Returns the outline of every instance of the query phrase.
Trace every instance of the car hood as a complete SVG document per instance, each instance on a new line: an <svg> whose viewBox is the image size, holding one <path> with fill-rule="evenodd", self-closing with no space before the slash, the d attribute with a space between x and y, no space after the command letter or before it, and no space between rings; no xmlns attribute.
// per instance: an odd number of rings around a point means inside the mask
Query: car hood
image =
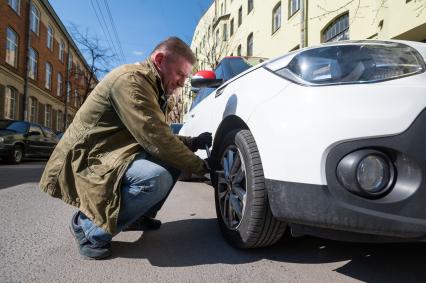
<svg viewBox="0 0 426 283"><path fill-rule="evenodd" d="M18 138L22 139L24 135L21 133L17 133L13 131L4 129L0 129L0 137L11 139L16 138L14 139Z"/></svg>

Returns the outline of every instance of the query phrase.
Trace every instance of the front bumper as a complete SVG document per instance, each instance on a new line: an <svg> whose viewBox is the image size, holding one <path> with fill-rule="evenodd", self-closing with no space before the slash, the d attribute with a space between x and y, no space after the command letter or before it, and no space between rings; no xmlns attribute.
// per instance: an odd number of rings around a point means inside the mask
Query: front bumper
<svg viewBox="0 0 426 283"><path fill-rule="evenodd" d="M340 143L330 150L326 162L326 169L327 185L315 185L266 179L266 186L272 213L277 219L291 223L298 224L330 230L334 230L396 238L403 240L426 240L426 181L424 177L426 169L426 112L425 109L404 133L388 137L358 140ZM389 156L397 170L398 175L390 193L378 199L368 199L350 192L339 183L336 176L337 165L342 158L353 151L369 148L382 151Z"/></svg>
<svg viewBox="0 0 426 283"><path fill-rule="evenodd" d="M14 146L12 145L1 143L0 144L0 157L8 157L13 156L14 152Z"/></svg>

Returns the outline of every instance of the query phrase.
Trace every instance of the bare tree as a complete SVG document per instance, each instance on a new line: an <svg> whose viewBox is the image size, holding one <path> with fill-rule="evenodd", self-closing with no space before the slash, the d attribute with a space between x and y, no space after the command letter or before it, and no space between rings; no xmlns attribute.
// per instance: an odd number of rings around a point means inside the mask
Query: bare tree
<svg viewBox="0 0 426 283"><path fill-rule="evenodd" d="M426 0L417 0L418 3L416 9L414 10L418 13L417 14L416 16L419 17L426 9Z"/></svg>
<svg viewBox="0 0 426 283"><path fill-rule="evenodd" d="M88 74L83 69L77 70L79 69L74 70L75 74L76 75L84 79L84 87L85 87L81 103L83 103L92 90L97 81L97 78L101 77L109 71L111 67L111 63L115 61L117 58L116 54L112 53L109 49L101 45L100 41L98 37L90 35L87 29L82 33L75 24L72 24L68 27L70 31L73 38L77 43L90 68Z"/></svg>
<svg viewBox="0 0 426 283"><path fill-rule="evenodd" d="M199 45L197 47L197 57L201 60L199 61L203 63L212 69L216 68L222 58L229 55L235 48L233 43L237 34L233 34L233 37L228 33L230 30L230 21L225 18L230 16L228 15L223 15L218 18L215 16L204 19L204 26L201 30L205 30L206 32L199 41ZM222 25L220 28L216 28L219 23L222 22L220 18L224 18L223 23L226 23L226 26ZM200 69L200 66L196 66L195 70L196 69Z"/></svg>
<svg viewBox="0 0 426 283"><path fill-rule="evenodd" d="M361 5L361 0L348 0L343 2L340 6L330 10L325 8L319 4L316 5L318 9L323 12L319 15L309 18L309 20L320 18L321 19L331 14L339 13L354 3L355 6L353 19L357 18L359 17L358 13L360 9L366 9L370 8L371 1L367 1L368 4L364 5ZM415 0L416 7L415 9L417 18L426 10L426 0ZM376 21L379 13L383 9L388 8L387 4L390 0L380 0L377 8L373 10L375 14L373 22Z"/></svg>

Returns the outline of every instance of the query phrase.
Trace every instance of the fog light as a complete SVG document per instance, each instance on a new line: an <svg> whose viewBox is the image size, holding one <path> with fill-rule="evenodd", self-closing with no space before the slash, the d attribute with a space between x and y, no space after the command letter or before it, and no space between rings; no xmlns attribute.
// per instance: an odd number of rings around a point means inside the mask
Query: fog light
<svg viewBox="0 0 426 283"><path fill-rule="evenodd" d="M382 152L374 150L365 149L353 152L345 156L339 163L337 167L336 174L340 184L350 191L359 195L371 198L377 198L382 196L390 190L394 182L395 170L390 159Z"/></svg>
<svg viewBox="0 0 426 283"><path fill-rule="evenodd" d="M389 184L390 174L389 165L387 161L383 158L379 156L373 155L369 155L360 161L358 165L357 174L357 181L360 187L364 190L370 193L375 193L379 192L385 188Z"/></svg>

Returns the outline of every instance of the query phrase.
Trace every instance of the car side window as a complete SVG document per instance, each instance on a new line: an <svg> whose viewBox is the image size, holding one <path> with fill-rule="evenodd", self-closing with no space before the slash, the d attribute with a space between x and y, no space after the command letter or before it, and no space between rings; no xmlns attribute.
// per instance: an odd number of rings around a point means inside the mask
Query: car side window
<svg viewBox="0 0 426 283"><path fill-rule="evenodd" d="M30 130L28 131L33 132L37 132L41 135L39 136L43 136L43 132L41 128L39 126L35 125L31 125L30 128Z"/></svg>
<svg viewBox="0 0 426 283"><path fill-rule="evenodd" d="M51 129L43 127L43 131L46 137L53 139L56 139L57 138L56 135Z"/></svg>

